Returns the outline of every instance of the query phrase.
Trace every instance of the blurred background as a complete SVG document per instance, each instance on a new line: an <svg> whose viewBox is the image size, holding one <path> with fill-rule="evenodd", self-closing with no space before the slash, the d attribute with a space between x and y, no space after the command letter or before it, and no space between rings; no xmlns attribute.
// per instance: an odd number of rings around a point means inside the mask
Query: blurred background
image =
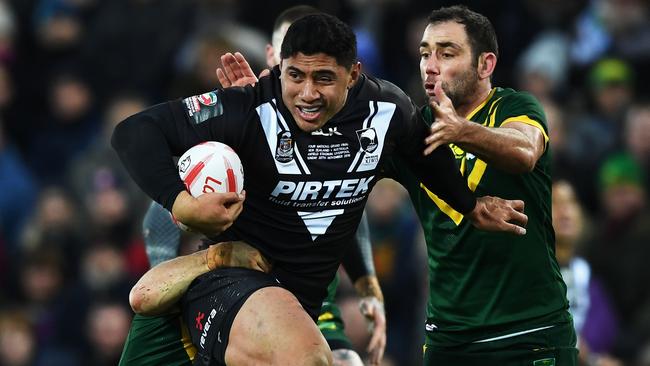
<svg viewBox="0 0 650 366"><path fill-rule="evenodd" d="M156 102L202 93L219 86L215 71L220 53L242 50L257 72L264 66L264 51L275 17L295 1L199 0L0 0L0 366L45 365L116 365L132 316L127 296L131 286L149 268L141 234L141 220L148 201L123 170L108 142L114 124ZM591 365L650 365L650 211L648 205L650 153L650 2L643 0L480 0L460 2L488 16L496 28L501 52L493 84L531 91L544 104L549 124L556 179L553 217L557 233L557 256L562 265L580 338L581 363ZM392 181L381 181L373 193L368 206L377 272L385 293L388 318L388 345L385 365L418 365L420 360L426 291L426 261L421 230L404 190ZM454 4L448 1L384 0L302 1L338 16L355 28L364 70L403 87L419 105L425 102L418 74L418 46L428 13L435 7ZM340 296L350 335L362 355L367 340L366 327L359 315L352 288L343 286Z"/></svg>

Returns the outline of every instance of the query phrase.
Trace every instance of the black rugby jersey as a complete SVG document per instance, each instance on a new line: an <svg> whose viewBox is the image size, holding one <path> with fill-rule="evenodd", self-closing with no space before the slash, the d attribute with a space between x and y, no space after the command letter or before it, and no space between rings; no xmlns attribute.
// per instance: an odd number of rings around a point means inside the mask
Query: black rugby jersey
<svg viewBox="0 0 650 366"><path fill-rule="evenodd" d="M462 213L472 211L476 201L455 167L452 152L445 146L427 157L422 155L428 130L408 96L391 83L363 75L349 93L345 106L318 131L309 133L301 131L282 102L278 67L267 77L261 78L258 84L242 88L230 88L158 105L124 120L115 130L113 144L133 178L150 196L170 210L178 193L185 189L172 161L172 155L179 155L200 142L214 140L227 144L237 152L244 166L246 198L243 211L232 227L220 235L216 240L243 240L254 246L274 262L273 273L282 284L294 293L313 317L317 315L328 284L332 280L351 237L355 234L370 190L380 178L380 163L390 154L398 154L410 165L422 182Z"/></svg>

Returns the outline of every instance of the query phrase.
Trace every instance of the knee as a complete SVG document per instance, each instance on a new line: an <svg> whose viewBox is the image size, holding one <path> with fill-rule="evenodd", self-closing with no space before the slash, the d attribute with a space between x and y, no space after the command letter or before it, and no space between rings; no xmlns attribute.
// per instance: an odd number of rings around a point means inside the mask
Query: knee
<svg viewBox="0 0 650 366"><path fill-rule="evenodd" d="M333 362L333 366L364 366L363 362L358 354L354 350L348 349L337 349L332 352Z"/></svg>

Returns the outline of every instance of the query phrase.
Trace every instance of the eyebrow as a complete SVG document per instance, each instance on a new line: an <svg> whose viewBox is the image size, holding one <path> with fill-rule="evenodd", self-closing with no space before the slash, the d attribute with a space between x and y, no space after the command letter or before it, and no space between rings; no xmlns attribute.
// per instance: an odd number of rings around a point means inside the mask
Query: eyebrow
<svg viewBox="0 0 650 366"><path fill-rule="evenodd" d="M461 49L461 48L457 43L449 41L445 41L447 42L437 42L435 43L437 47L442 48L448 48ZM421 42L419 47L422 48L426 48L430 47L429 43L425 41Z"/></svg>
<svg viewBox="0 0 650 366"><path fill-rule="evenodd" d="M313 71L313 74L317 76L325 76L336 77L336 73L334 71L325 69L326 70L319 70ZM300 69L294 66L288 66L287 69L291 71L293 71L301 75L306 75L306 73Z"/></svg>

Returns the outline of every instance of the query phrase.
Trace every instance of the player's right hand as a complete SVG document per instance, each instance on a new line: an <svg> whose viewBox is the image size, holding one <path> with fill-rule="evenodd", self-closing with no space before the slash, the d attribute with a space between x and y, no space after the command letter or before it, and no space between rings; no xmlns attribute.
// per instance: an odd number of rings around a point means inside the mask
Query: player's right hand
<svg viewBox="0 0 650 366"><path fill-rule="evenodd" d="M256 270L268 273L272 267L271 263L255 248L242 241L234 241L230 242L223 242L211 245L206 252L206 262L209 269L213 270L217 268L230 267L242 267Z"/></svg>
<svg viewBox="0 0 650 366"><path fill-rule="evenodd" d="M258 77L255 76L250 65L241 53L237 52L235 54L227 53L220 57L222 67L216 69L218 79L224 89L233 86L242 87L248 85L253 85L258 82ZM271 73L267 68L260 73L259 78Z"/></svg>
<svg viewBox="0 0 650 366"><path fill-rule="evenodd" d="M240 194L232 192L222 193L206 193L196 198L192 196L186 191L182 191L177 197L172 208L172 212L175 218L193 230L200 232L208 236L218 234L229 228L234 222L242 211L245 197L245 191Z"/></svg>
<svg viewBox="0 0 650 366"><path fill-rule="evenodd" d="M476 228L487 231L499 231L512 233L518 235L525 235L526 231L525 227L529 218L524 213L524 202L520 200L505 200L498 197L484 196L478 198L474 209L467 216Z"/></svg>

